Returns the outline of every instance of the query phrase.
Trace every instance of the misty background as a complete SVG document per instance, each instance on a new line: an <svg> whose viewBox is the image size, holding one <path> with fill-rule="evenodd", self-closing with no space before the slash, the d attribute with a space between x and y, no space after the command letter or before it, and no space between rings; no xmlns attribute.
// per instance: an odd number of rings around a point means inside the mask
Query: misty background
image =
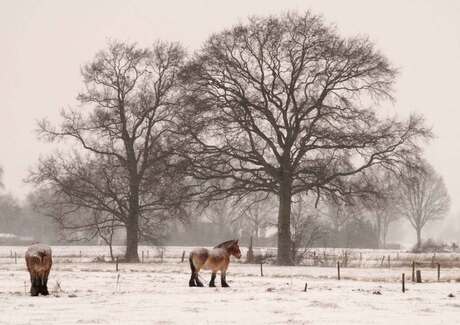
<svg viewBox="0 0 460 325"><path fill-rule="evenodd" d="M0 226L0 233L11 233L44 241L54 242L59 240L58 232L49 219L36 213L27 203L32 186L23 182L40 157L51 151L51 146L36 139L37 120L47 116L52 122L59 121L59 109L77 105L76 96L83 88L80 70L110 39L136 42L141 46L149 46L156 38L181 41L189 52L199 49L211 32L227 28L251 15L278 14L289 10L304 11L309 9L324 16L327 22L336 23L342 35L367 35L400 71L395 87L395 103L384 103L384 109L404 117L413 112L422 113L436 136L425 148L427 159L444 179L451 198L451 207L449 215L426 228L423 236L445 241L458 241L460 234L460 170L460 130L457 125L460 117L457 98L458 76L460 72L460 4L455 1L436 2L432 1L371 3L367 1L338 2L334 1L236 1L228 2L206 1L183 2L177 1L160 2L134 1L86 1L67 3L56 1L16 1L0 3L0 36L2 40L0 86L2 97L0 127L0 165L3 169L2 208ZM406 220L399 220L391 226L387 241L411 245L415 242L415 235ZM212 233L217 238L233 235L218 229L220 220L208 220L215 215L223 215L228 212L231 220L239 214L229 208L224 211L215 211L211 209L206 212L209 237ZM179 244L206 244L198 241L190 229L191 240ZM269 205L265 215L276 215L276 205ZM263 229L265 238L273 234L269 226ZM179 239L172 237L170 243L179 243Z"/></svg>

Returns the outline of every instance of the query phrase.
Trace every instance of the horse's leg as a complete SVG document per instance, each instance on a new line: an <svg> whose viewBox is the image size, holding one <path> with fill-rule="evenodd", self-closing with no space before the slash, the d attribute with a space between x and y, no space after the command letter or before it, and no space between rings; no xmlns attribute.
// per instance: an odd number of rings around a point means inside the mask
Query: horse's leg
<svg viewBox="0 0 460 325"><path fill-rule="evenodd" d="M195 275L193 272L189 281L189 286L192 287L196 287L195 279Z"/></svg>
<svg viewBox="0 0 460 325"><path fill-rule="evenodd" d="M215 283L216 273L217 272L213 271L211 276L211 280L209 284L209 287L215 287Z"/></svg>
<svg viewBox="0 0 460 325"><path fill-rule="evenodd" d="M192 256L190 256L189 259L191 271L191 277L189 281L189 286L191 287L195 287L196 285L195 278L197 278L197 274L196 269L193 263Z"/></svg>
<svg viewBox="0 0 460 325"><path fill-rule="evenodd" d="M49 274L51 270L51 269L47 271L45 277L45 290L46 294L49 294L47 286L49 275Z"/></svg>
<svg viewBox="0 0 460 325"><path fill-rule="evenodd" d="M204 286L202 282L199 280L198 275L199 269L198 269L195 274L195 278L196 286L201 287L203 287Z"/></svg>
<svg viewBox="0 0 460 325"><path fill-rule="evenodd" d="M41 294L47 296L45 295L49 295L49 294L47 286L48 276L48 272L46 272L42 278L42 283Z"/></svg>
<svg viewBox="0 0 460 325"><path fill-rule="evenodd" d="M31 274L31 287L30 292L31 296L38 296L38 295L40 292L39 280L38 277Z"/></svg>
<svg viewBox="0 0 460 325"><path fill-rule="evenodd" d="M228 283L226 281L226 272L228 268L229 262L229 260L227 259L222 266L221 271L221 283L222 287L229 287Z"/></svg>
<svg viewBox="0 0 460 325"><path fill-rule="evenodd" d="M221 286L224 287L229 287L228 283L226 281L226 269L222 269L221 272Z"/></svg>

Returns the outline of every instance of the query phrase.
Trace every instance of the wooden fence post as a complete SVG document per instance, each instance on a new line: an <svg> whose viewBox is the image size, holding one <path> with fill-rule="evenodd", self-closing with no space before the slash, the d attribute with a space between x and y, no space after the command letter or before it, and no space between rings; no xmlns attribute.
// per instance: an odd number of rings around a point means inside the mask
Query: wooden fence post
<svg viewBox="0 0 460 325"><path fill-rule="evenodd" d="M439 283L440 280L440 263L438 263L437 266L437 277Z"/></svg>
<svg viewBox="0 0 460 325"><path fill-rule="evenodd" d="M405 293L405 275L406 274L402 273L402 292Z"/></svg>
<svg viewBox="0 0 460 325"><path fill-rule="evenodd" d="M182 254L181 263L183 263L185 258L185 249Z"/></svg>
<svg viewBox="0 0 460 325"><path fill-rule="evenodd" d="M308 283L306 281L304 288L304 292L308 291L307 290Z"/></svg>
<svg viewBox="0 0 460 325"><path fill-rule="evenodd" d="M120 271L119 270L119 257L117 256L115 261L116 263L116 272Z"/></svg>
<svg viewBox="0 0 460 325"><path fill-rule="evenodd" d="M418 283L422 283L421 272L422 271L418 270L416 272L416 282Z"/></svg>
<svg viewBox="0 0 460 325"><path fill-rule="evenodd" d="M337 274L338 280L342 279L340 277L340 263L341 262L337 261Z"/></svg>
<svg viewBox="0 0 460 325"><path fill-rule="evenodd" d="M415 263L416 262L412 261L412 282L415 282Z"/></svg>
<svg viewBox="0 0 460 325"><path fill-rule="evenodd" d="M263 274L263 263L261 260L260 265L260 271L261 277L265 276Z"/></svg>

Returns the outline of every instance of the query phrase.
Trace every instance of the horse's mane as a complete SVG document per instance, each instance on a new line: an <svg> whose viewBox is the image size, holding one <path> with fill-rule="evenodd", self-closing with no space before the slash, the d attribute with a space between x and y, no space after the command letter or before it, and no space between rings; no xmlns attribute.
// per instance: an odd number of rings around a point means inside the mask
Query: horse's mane
<svg viewBox="0 0 460 325"><path fill-rule="evenodd" d="M237 241L235 240L230 240L223 242L215 246L214 248L227 248L234 244Z"/></svg>

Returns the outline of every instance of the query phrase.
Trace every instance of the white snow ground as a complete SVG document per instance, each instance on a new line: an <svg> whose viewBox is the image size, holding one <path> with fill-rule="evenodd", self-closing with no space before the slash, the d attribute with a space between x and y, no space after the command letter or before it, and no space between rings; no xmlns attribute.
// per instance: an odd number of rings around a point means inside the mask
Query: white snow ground
<svg viewBox="0 0 460 325"><path fill-rule="evenodd" d="M281 267L264 265L264 277L260 277L260 266L231 263L227 279L232 288L188 288L189 268L187 261L183 263L169 261L165 263L121 264L119 273L115 273L115 265L108 263L92 263L75 261L55 263L50 274L49 287L51 295L47 297L30 297L28 293L30 282L22 256L15 265L12 258L0 260L0 324L10 325L17 324L125 324L357 324L460 324L460 273L460 269L442 269L441 282L436 282L436 270L429 268L422 270L422 274L427 283L413 284L408 280L406 293L401 292L400 276L403 271L410 278L411 269L391 268L341 268L342 281L336 280L336 268L306 267ZM209 280L210 272L201 272L201 277L206 284ZM59 256L59 249L53 246L53 253ZM305 281L309 288L304 292ZM0 254L10 249L2 248Z"/></svg>

